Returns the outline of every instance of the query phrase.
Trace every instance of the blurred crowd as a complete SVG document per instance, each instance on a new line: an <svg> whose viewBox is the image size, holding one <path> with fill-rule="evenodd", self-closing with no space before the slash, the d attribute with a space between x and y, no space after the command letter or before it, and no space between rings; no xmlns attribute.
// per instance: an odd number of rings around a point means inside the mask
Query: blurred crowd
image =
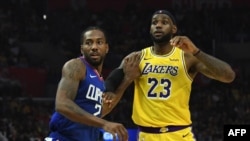
<svg viewBox="0 0 250 141"><path fill-rule="evenodd" d="M118 12L111 9L98 12L93 11L86 7L87 3L80 5L71 5L67 7L55 8L54 9L46 5L47 3L28 0L0 1L0 94L0 141L42 141L49 131L48 126L48 122L54 108L53 97L47 97L46 93L44 97L35 98L25 95L22 88L22 84L9 76L8 67L41 68L48 70L48 84L57 84L60 77L60 68L52 68L56 65L50 65L50 59L56 58L60 53L65 57L62 61L79 55L79 42L80 34L85 27L91 25L98 25L104 28L108 33L110 48L110 52L104 64L104 78L114 68L118 66L122 58L132 51L141 49L151 44L151 40L148 33L151 15L155 9L145 7L142 1L136 0L127 4L124 10ZM232 65L237 74L236 80L231 84L222 84L212 80L207 79L202 76L198 76L193 86L190 104L190 108L192 112L193 128L198 141L223 141L223 124L250 124L250 91L248 90L249 84L248 80L250 75L245 73L237 59L233 60L222 54L220 57ZM188 36L203 50L208 53L213 54L212 41L223 42L245 43L250 42L249 21L248 17L250 16L249 5L242 5L242 7L235 7L229 3L223 3L219 5L205 3L197 7L190 7L184 4L178 4L165 7L176 16L179 33ZM133 87L131 86L126 92L124 96L116 108L105 118L123 123L127 128L136 128L131 119L132 95ZM53 49L53 58L45 57L35 57L29 52L33 49L25 46L27 42L33 42L46 43L46 49ZM46 56L50 53L41 55Z"/></svg>

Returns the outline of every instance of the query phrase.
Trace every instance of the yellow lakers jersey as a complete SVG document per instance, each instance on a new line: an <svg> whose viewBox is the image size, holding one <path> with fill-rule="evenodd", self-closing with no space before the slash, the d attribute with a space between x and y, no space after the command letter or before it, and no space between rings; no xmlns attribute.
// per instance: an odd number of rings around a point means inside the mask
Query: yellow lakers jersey
<svg viewBox="0 0 250 141"><path fill-rule="evenodd" d="M149 47L142 50L142 58L139 67L141 72L141 76L135 80L134 97L133 109L132 118L135 124L143 126L157 127L161 127L169 125L186 125L191 124L191 120L189 108L189 101L191 89L192 79L188 74L185 63L184 52L180 49L174 47L171 52L165 55L159 55L153 54L152 47Z"/></svg>

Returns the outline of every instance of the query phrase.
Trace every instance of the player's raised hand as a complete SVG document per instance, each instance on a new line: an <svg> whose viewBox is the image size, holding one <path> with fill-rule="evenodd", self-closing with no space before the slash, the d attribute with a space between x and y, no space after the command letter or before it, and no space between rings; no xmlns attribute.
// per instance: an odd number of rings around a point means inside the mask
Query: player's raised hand
<svg viewBox="0 0 250 141"><path fill-rule="evenodd" d="M170 44L175 47L177 47L181 49L185 52L193 54L197 53L198 50L199 52L199 48L197 48L195 44L186 36L176 36L174 37L170 40Z"/></svg>
<svg viewBox="0 0 250 141"><path fill-rule="evenodd" d="M141 52L134 52L132 53L126 57L125 57L123 66L124 76L125 79L133 80L141 75L140 72L139 68L139 64L141 59Z"/></svg>

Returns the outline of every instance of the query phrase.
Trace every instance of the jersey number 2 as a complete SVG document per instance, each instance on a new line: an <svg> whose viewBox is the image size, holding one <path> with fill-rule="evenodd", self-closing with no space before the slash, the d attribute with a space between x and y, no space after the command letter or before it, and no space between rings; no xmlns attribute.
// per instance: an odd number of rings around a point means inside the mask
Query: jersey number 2
<svg viewBox="0 0 250 141"><path fill-rule="evenodd" d="M100 114L101 112L102 106L100 104L96 104L95 106L95 110L96 109L98 110L92 115L96 116Z"/></svg>

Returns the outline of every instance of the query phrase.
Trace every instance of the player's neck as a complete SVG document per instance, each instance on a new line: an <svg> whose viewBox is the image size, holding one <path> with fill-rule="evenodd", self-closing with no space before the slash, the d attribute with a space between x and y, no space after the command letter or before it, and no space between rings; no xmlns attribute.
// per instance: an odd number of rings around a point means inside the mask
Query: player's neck
<svg viewBox="0 0 250 141"><path fill-rule="evenodd" d="M152 48L154 54L158 55L162 55L167 54L172 51L173 47L168 43L166 44L154 44L154 46Z"/></svg>

